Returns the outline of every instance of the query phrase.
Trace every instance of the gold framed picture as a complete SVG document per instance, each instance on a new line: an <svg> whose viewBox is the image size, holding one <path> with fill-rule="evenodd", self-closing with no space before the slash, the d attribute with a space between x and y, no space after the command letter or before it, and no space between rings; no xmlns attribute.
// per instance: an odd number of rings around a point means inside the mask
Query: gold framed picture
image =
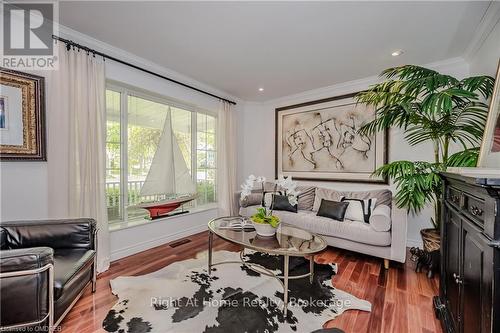
<svg viewBox="0 0 500 333"><path fill-rule="evenodd" d="M45 132L44 95L44 79L43 77L12 70L0 68L0 160L21 161L46 161Z"/></svg>
<svg viewBox="0 0 500 333"><path fill-rule="evenodd" d="M500 168L500 59L499 62L492 96L486 125L480 152L478 163L478 167Z"/></svg>

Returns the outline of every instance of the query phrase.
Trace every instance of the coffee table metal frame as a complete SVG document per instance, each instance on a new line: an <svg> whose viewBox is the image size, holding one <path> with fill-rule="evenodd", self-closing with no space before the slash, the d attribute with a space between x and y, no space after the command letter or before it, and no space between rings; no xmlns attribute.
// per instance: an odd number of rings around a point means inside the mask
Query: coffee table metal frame
<svg viewBox="0 0 500 333"><path fill-rule="evenodd" d="M209 228L208 245L208 274L211 275L212 267L215 266L225 264L242 264L246 267L257 273L272 277L278 280L283 288L283 312L286 317L288 302L288 288L289 280L304 278L309 276L309 280L311 284L313 283L314 273L314 256L325 249L327 245L326 241L321 237L308 231L311 234L318 238L324 244L320 249L313 251L306 251L294 254L289 253L287 251L276 249L267 249L260 247L242 243L228 237L225 237L217 233L212 230L212 225L218 218L211 220L208 224ZM249 262L244 259L244 252L246 248L260 252L281 255L284 257L284 266L283 271L284 275L279 275L259 264ZM213 238L214 234L228 242L238 245L243 246L243 248L239 253L240 261L223 261L215 263L212 262ZM309 254L309 259L310 263L309 272L301 275L289 276L289 260L290 256L294 256L301 257ZM298 229L300 228L292 226L289 227ZM248 232L243 230L240 232Z"/></svg>

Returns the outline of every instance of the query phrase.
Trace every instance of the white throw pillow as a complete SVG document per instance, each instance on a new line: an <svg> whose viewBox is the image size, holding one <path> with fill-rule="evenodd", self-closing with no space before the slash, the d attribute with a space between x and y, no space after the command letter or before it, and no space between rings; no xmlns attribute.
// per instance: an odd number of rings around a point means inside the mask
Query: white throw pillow
<svg viewBox="0 0 500 333"><path fill-rule="evenodd" d="M347 208L346 213L344 218L349 220L369 223L369 219L375 207L377 199L375 198L366 199L362 199L348 198L342 197L340 201L348 202L349 204Z"/></svg>

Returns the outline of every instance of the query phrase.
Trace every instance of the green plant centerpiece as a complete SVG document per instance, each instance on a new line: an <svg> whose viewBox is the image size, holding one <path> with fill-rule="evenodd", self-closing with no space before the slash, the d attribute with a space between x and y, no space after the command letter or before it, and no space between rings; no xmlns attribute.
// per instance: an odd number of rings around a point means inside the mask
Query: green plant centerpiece
<svg viewBox="0 0 500 333"><path fill-rule="evenodd" d="M257 209L257 213L253 215L250 217L253 222L261 224L268 224L272 226L273 228L277 228L280 222L280 218L274 215L267 215L267 211L265 207L260 207L258 208Z"/></svg>
<svg viewBox="0 0 500 333"><path fill-rule="evenodd" d="M261 202L262 203L261 207L257 208L257 212L250 217L253 224L258 235L266 237L274 236L280 223L279 217L273 214L275 195L279 193L282 193L287 196L288 201L292 206L297 204L299 192L296 189L297 183L293 181L291 177L285 178L281 176L274 184L274 190L272 194L272 198L270 204L266 205L264 196L265 188L264 188L266 181L265 177L257 177L251 174L242 186L241 184L242 191L241 192L241 200L242 200L249 196L256 185L261 185L261 189L263 196ZM278 192L278 186L282 192Z"/></svg>
<svg viewBox="0 0 500 333"><path fill-rule="evenodd" d="M375 171L374 175L387 177L393 180L397 188L395 199L396 205L400 208L405 208L412 213L418 213L427 205L434 204L434 216L431 220L434 228L421 230L425 250L431 251L439 248L439 231L441 220L441 209L442 183L439 173L450 167L469 167L476 166L479 150L477 146L481 143L488 112L488 105L483 101L490 97L493 91L494 79L489 76L475 76L460 80L427 68L413 65L406 65L385 70L380 76L385 80L356 95L357 102L375 107L376 118L359 129L362 134L369 135L394 127L404 130L406 141L412 146L431 141L433 147L434 161L411 161L405 160L392 162L381 167ZM453 142L460 150L450 156L450 146Z"/></svg>

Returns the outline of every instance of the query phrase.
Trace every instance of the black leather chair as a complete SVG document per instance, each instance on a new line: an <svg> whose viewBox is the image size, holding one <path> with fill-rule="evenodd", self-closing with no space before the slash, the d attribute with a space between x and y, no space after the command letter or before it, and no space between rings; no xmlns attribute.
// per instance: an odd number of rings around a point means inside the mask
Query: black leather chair
<svg viewBox="0 0 500 333"><path fill-rule="evenodd" d="M97 243L96 238L97 232L95 220L90 219L69 219L65 220L40 220L4 222L0 223L0 331L33 332L45 332L53 330L60 322L82 294L88 285L92 284L92 292L95 292L96 276L96 253Z"/></svg>

